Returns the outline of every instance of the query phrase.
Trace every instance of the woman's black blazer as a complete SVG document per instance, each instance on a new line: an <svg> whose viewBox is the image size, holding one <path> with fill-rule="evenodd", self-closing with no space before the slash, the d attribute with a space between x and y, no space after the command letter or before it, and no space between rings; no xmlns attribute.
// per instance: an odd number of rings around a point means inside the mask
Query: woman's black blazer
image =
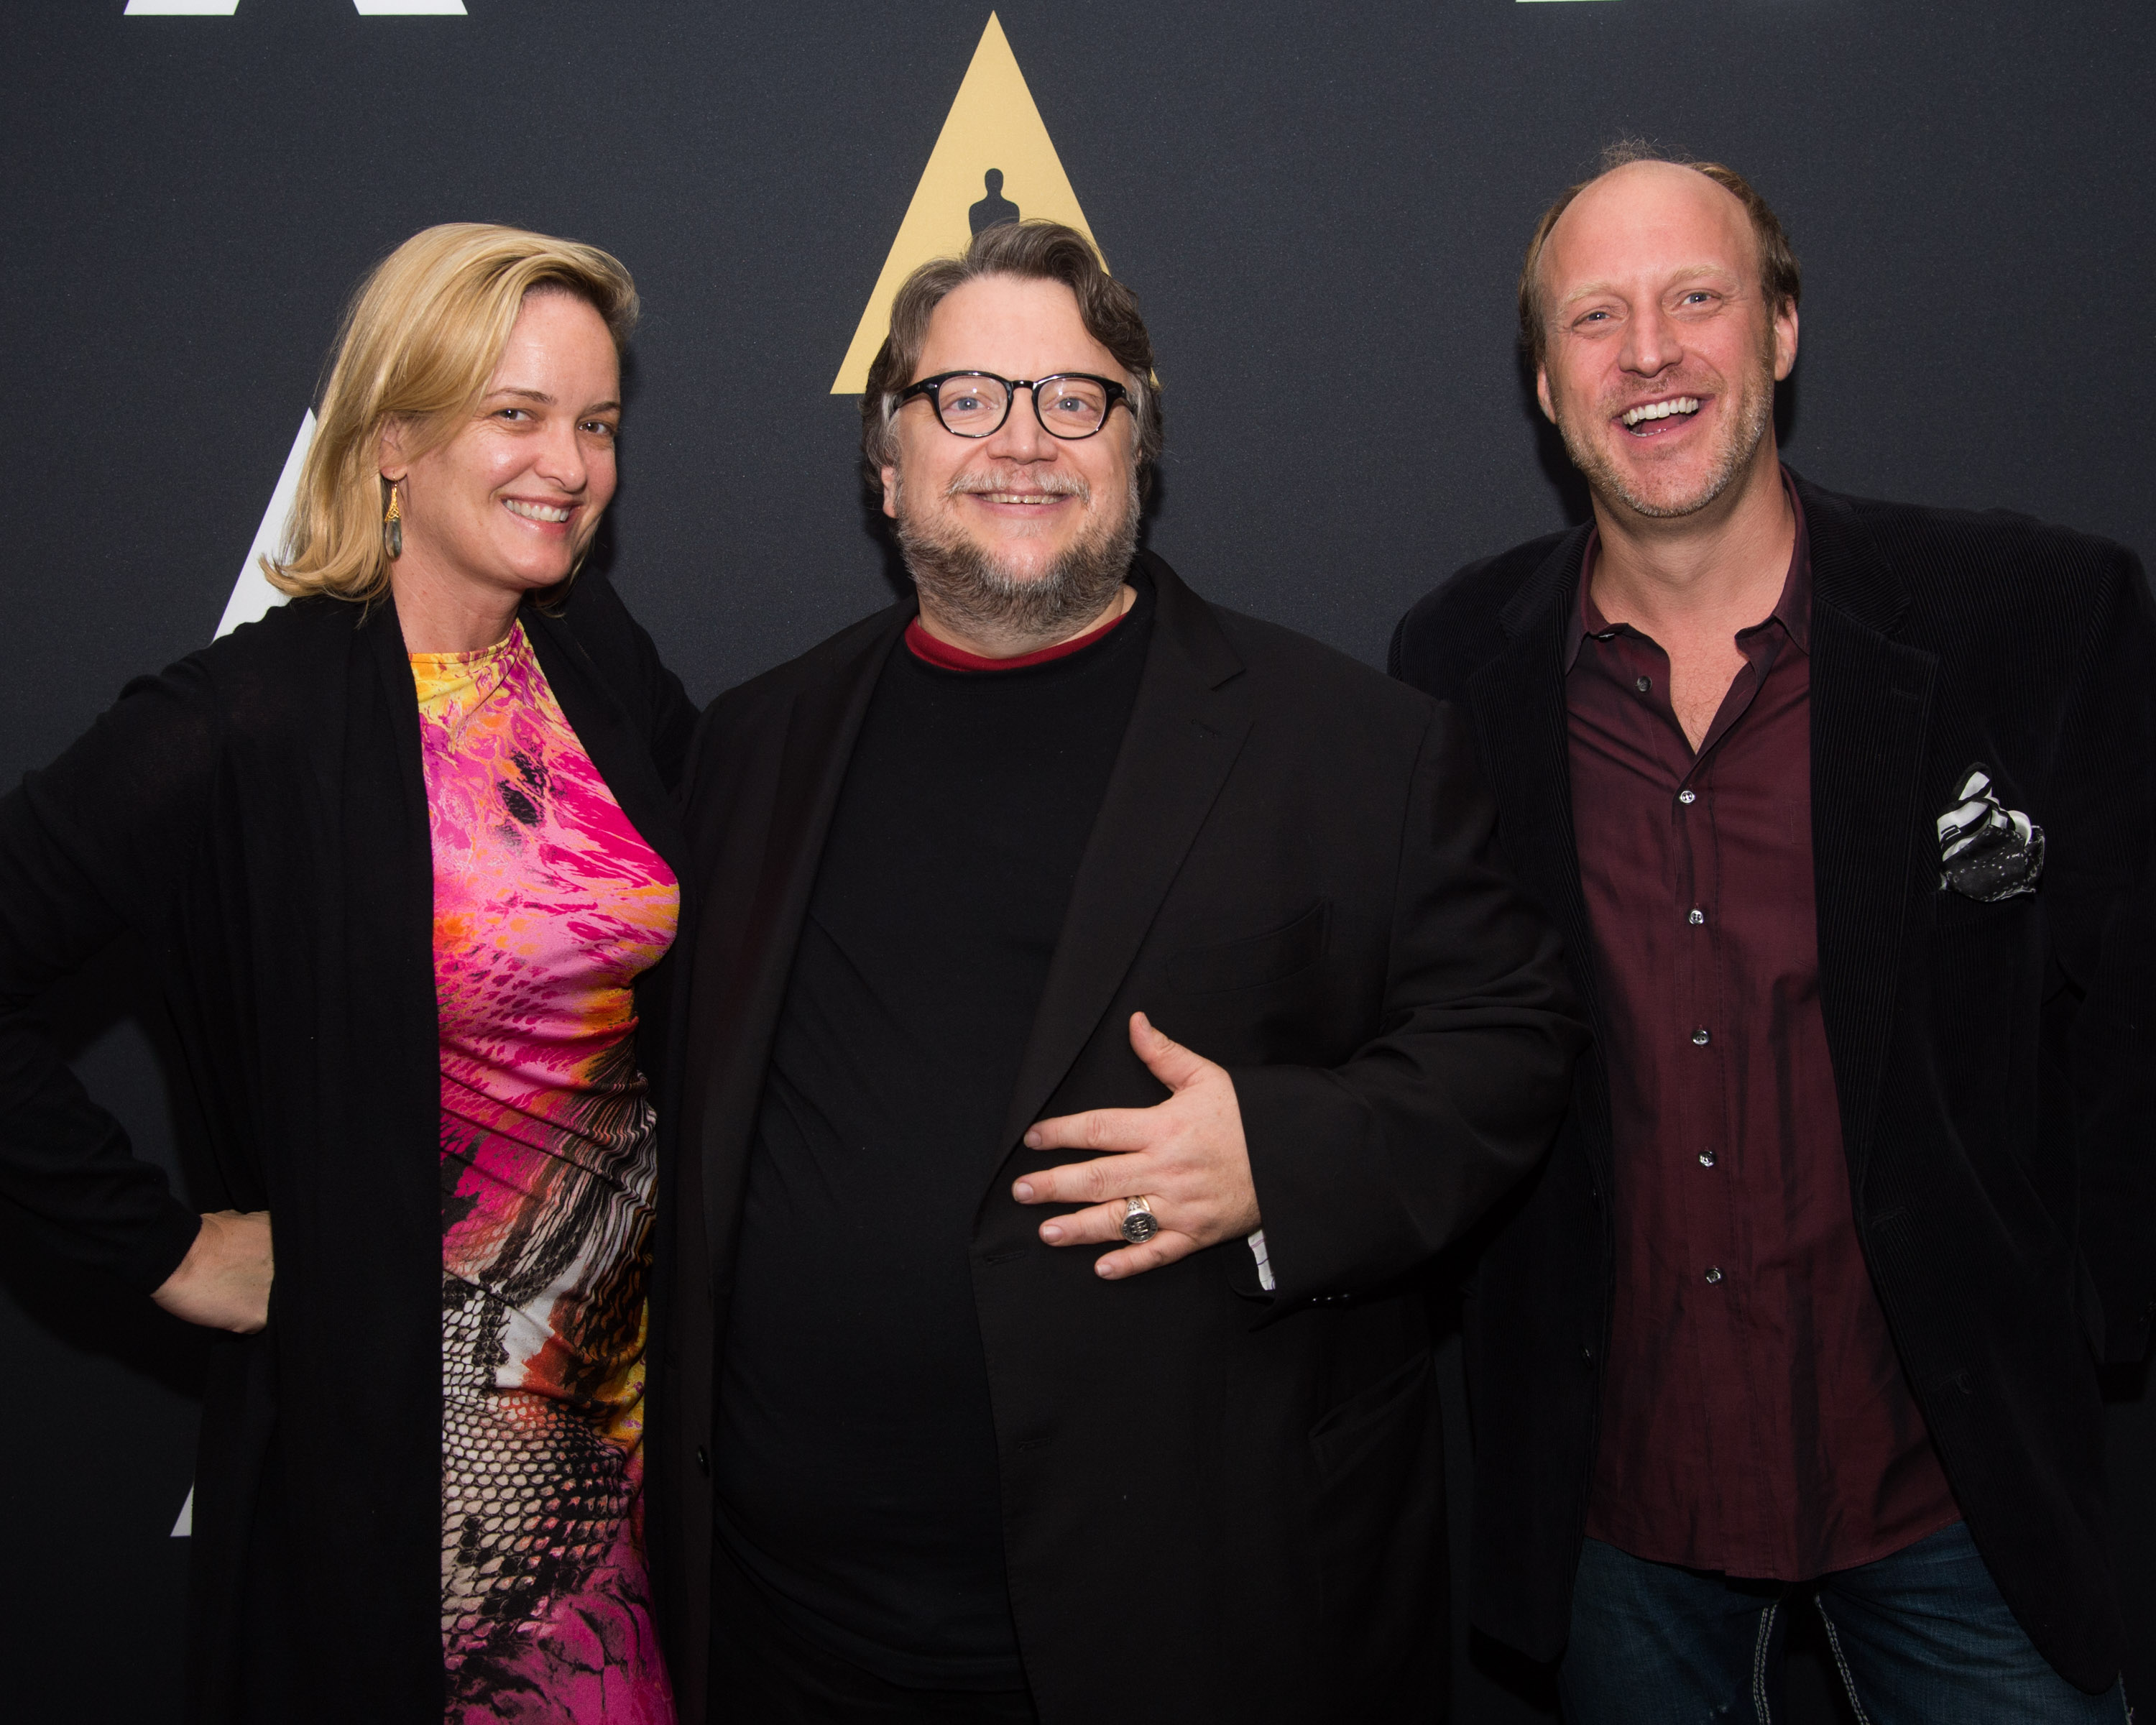
<svg viewBox="0 0 2156 1725"><path fill-rule="evenodd" d="M59 759L0 802L0 1191L49 1224L72 1250L148 1292L179 1264L198 1224L74 1079L36 1007L43 988L131 931L151 951L175 1019L185 1068L174 1101L198 1126L216 1189L192 1194L203 1207L271 1210L277 1265L268 1327L256 1337L218 1336L210 1359L196 1491L187 1717L200 1721L439 1721L444 1703L439 1631L440 1221L438 1022L431 956L432 866L414 685L393 605L297 599L154 676L140 680ZM587 573L552 615L526 604L524 626L563 711L627 814L679 875L685 873L670 796L696 712L606 580ZM640 1000L663 999L665 964L639 985Z"/></svg>

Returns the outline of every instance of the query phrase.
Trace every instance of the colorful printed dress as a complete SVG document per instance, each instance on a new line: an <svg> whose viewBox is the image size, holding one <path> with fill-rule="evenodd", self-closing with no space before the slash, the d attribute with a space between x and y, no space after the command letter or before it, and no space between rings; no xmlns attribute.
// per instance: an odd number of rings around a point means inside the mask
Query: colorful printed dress
<svg viewBox="0 0 2156 1725"><path fill-rule="evenodd" d="M434 873L434 953L440 1027L444 1391L442 1627L452 1725L505 1720L672 1725L674 1708L649 1609L640 1499L644 1358L654 1153L652 1111L636 1060L632 984L671 944L679 907L675 878L632 826L579 744L521 629L484 653L411 655L418 693Z"/></svg>

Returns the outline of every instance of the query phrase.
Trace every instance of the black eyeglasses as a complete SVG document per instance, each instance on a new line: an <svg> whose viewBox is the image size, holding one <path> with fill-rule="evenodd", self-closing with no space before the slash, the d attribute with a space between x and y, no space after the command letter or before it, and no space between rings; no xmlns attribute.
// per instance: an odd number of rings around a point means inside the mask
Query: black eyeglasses
<svg viewBox="0 0 2156 1725"><path fill-rule="evenodd" d="M987 372L950 372L916 382L899 393L896 406L925 395L944 429L957 435L977 439L991 436L1004 425L1017 393L1030 392L1037 419L1047 434L1065 440L1081 440L1099 433L1117 402L1129 403L1129 391L1118 382L1091 374L1063 374L1035 380L1008 380Z"/></svg>

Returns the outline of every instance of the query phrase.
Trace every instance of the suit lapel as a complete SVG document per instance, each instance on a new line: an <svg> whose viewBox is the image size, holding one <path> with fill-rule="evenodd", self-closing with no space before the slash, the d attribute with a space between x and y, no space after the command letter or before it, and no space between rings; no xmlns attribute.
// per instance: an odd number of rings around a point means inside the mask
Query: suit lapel
<svg viewBox="0 0 2156 1725"><path fill-rule="evenodd" d="M1936 655L1891 639L1908 603L1906 589L1845 502L1798 481L1811 541L1814 585L1810 704L1811 813L1822 1006L1835 1076L1853 1192L1860 1195L1887 1049L1911 901L1922 891L1932 856L1917 841L1924 832L1922 773L1937 664Z"/></svg>
<svg viewBox="0 0 2156 1725"><path fill-rule="evenodd" d="M1162 901L1237 758L1252 722L1242 665L1209 608L1158 559L1147 553L1142 557L1155 583L1155 629L1131 719L1078 873L997 1153L999 1160L1040 1112L1098 1025L1129 968Z"/></svg>
<svg viewBox="0 0 2156 1725"><path fill-rule="evenodd" d="M439 1129L440 1058L433 945L434 863L416 685L394 603L386 599L367 607L352 640L343 742L336 877L345 927L345 947L332 992L349 1045L367 1050L383 1095L346 1101L376 1125L393 1116L418 1143ZM389 1159L384 1189L400 1219L388 1240L408 1244L439 1227L439 1175L398 1156Z"/></svg>
<svg viewBox="0 0 2156 1725"><path fill-rule="evenodd" d="M1563 540L1499 614L1507 639L1504 650L1470 679L1467 696L1500 810L1499 839L1522 880L1559 927L1573 980L1599 1038L1604 1030L1593 956L1595 949L1581 880L1569 793L1568 732L1563 660L1566 625L1574 603L1588 529L1582 527ZM1605 1178L1610 1155L1607 1132L1589 1132L1585 1138Z"/></svg>
<svg viewBox="0 0 2156 1725"><path fill-rule="evenodd" d="M417 686L393 599L385 599L369 605L362 614L357 632L365 644L364 655L393 740L403 815L408 825L420 832L431 833L419 724ZM431 906L431 858L427 869L427 898Z"/></svg>
<svg viewBox="0 0 2156 1725"><path fill-rule="evenodd" d="M409 964L424 957L428 992L434 992L432 936L434 886L431 821L424 762L416 683L394 603L385 598L363 612L359 631L367 675L374 685L367 698L386 718L391 753L381 752L380 733L366 726L354 728L347 745L367 757L348 767L346 783L365 785L369 802L377 796L383 772L394 776L395 802L382 798L367 816L377 821L397 819L408 842L397 847L401 876L393 885L352 883L354 891L397 895L396 925L403 937L402 957Z"/></svg>
<svg viewBox="0 0 2156 1725"><path fill-rule="evenodd" d="M768 1052L826 839L852 754L882 668L914 611L908 603L893 608L863 632L860 644L827 673L796 694L788 715L766 840L753 872L701 881L699 968L712 966L723 978L714 1025L722 1052L707 1070L703 1142L705 1220L714 1246L732 1238L727 1214L737 1198Z"/></svg>

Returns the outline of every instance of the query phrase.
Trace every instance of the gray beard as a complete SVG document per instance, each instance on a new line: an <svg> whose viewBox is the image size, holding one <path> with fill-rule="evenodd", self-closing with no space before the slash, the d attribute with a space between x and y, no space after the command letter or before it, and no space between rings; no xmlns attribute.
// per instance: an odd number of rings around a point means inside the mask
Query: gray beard
<svg viewBox="0 0 2156 1725"><path fill-rule="evenodd" d="M1040 576L1019 578L970 539L955 531L946 536L908 519L901 490L896 534L906 564L927 608L974 637L1022 652L1055 644L1105 611L1127 578L1135 555L1141 514L1137 480L1133 471L1121 520L1101 526L1069 547Z"/></svg>
<svg viewBox="0 0 2156 1725"><path fill-rule="evenodd" d="M1642 516L1652 519L1678 519L1703 510L1719 498L1752 460L1773 420L1774 392L1771 362L1763 388L1754 387L1730 442L1711 468L1701 489L1693 495L1672 502L1656 502L1633 493L1621 470L1606 459L1599 445L1586 437L1575 438L1572 427L1560 420L1558 428L1571 459L1594 492L1607 502L1617 503Z"/></svg>

